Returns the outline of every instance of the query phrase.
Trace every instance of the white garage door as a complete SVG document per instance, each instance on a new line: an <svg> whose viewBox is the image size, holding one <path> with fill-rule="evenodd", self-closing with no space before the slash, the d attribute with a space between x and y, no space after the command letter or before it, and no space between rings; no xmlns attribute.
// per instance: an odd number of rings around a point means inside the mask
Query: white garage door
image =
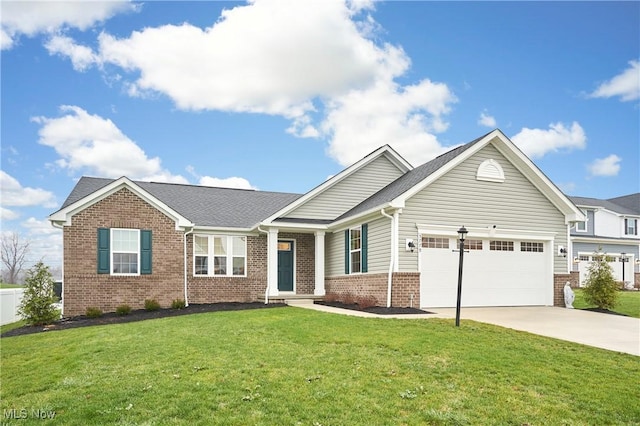
<svg viewBox="0 0 640 426"><path fill-rule="evenodd" d="M553 301L553 278L550 252L553 243L533 240L522 241L518 240L467 239L464 258L461 305L466 307L479 306L506 306L551 305ZM456 238L423 236L420 256L421 282L421 307L456 307L459 257Z"/></svg>

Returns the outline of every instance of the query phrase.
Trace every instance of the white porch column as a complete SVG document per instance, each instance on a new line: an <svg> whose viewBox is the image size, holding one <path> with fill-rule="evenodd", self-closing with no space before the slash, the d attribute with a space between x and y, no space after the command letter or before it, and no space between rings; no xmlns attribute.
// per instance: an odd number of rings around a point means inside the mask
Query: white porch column
<svg viewBox="0 0 640 426"><path fill-rule="evenodd" d="M314 295L321 296L325 295L325 231L315 231L315 282Z"/></svg>
<svg viewBox="0 0 640 426"><path fill-rule="evenodd" d="M269 296L277 296L278 294L278 229L269 229L268 240L267 258L268 266L267 264L268 276L268 292Z"/></svg>

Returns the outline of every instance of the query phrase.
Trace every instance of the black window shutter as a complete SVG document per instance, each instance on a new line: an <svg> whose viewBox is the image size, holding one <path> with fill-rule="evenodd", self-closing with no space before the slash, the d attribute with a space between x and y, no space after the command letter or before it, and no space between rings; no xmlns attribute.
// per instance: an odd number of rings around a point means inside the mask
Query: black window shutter
<svg viewBox="0 0 640 426"><path fill-rule="evenodd" d="M350 232L347 228L347 230L345 230L345 274L349 274L350 272Z"/></svg>
<svg viewBox="0 0 640 426"><path fill-rule="evenodd" d="M152 274L152 230L140 230L140 274Z"/></svg>
<svg viewBox="0 0 640 426"><path fill-rule="evenodd" d="M97 274L110 274L110 230L107 228L98 228L98 245Z"/></svg>
<svg viewBox="0 0 640 426"><path fill-rule="evenodd" d="M368 264L367 266L368 260L368 225L364 223L361 227L361 271L364 273L368 272Z"/></svg>

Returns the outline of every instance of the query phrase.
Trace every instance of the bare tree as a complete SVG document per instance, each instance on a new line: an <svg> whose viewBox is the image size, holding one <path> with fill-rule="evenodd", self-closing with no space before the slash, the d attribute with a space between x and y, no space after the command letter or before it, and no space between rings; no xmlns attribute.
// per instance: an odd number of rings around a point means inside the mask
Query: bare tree
<svg viewBox="0 0 640 426"><path fill-rule="evenodd" d="M0 246L2 263L6 269L7 281L9 283L16 283L16 282L25 262L25 258L29 251L30 241L22 239L19 233L14 231L6 234L2 234Z"/></svg>

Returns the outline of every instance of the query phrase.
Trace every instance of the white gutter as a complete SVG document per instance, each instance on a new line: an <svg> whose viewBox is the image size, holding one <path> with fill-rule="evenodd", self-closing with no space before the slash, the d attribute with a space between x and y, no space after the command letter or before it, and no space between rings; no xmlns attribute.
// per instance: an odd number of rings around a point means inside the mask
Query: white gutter
<svg viewBox="0 0 640 426"><path fill-rule="evenodd" d="M184 257L184 288L185 306L189 307L188 298L188 289L187 285L188 281L188 276L187 253L187 235L193 233L195 227L191 227L190 231L184 233L183 241Z"/></svg>
<svg viewBox="0 0 640 426"><path fill-rule="evenodd" d="M269 302L269 257L267 253L267 283L265 291L265 304L268 304ZM269 232L261 229L258 225L256 229L260 232L267 234L267 251L269 250L268 246L269 236Z"/></svg>
<svg viewBox="0 0 640 426"><path fill-rule="evenodd" d="M393 268L395 263L395 256L394 244L393 240L395 236L395 222L394 217L388 214L382 209L379 211L382 215L390 219L391 219L391 242L390 240L391 245L390 249L391 253L390 260L388 275L387 301L387 307L391 306L392 279Z"/></svg>
<svg viewBox="0 0 640 426"><path fill-rule="evenodd" d="M61 317L65 316L64 315L64 289L65 285L64 272L64 244L62 244L63 249L63 253L61 265L61 285L62 283L61 290ZM64 226L52 221L51 223L53 227L62 230L63 232Z"/></svg>

